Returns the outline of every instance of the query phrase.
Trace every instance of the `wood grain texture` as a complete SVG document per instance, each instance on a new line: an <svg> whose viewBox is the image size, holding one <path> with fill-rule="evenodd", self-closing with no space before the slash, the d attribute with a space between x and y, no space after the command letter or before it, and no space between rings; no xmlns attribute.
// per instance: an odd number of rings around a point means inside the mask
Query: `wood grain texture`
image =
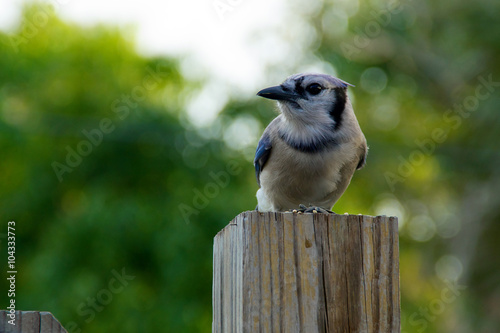
<svg viewBox="0 0 500 333"><path fill-rule="evenodd" d="M217 234L214 240L213 311L212 332L400 332L399 257L397 217L378 216L274 213L262 213L251 211L239 215Z"/></svg>
<svg viewBox="0 0 500 333"><path fill-rule="evenodd" d="M9 311L4 310L0 310L0 333L67 333L67 332L52 314L48 312L28 311L15 311L16 316L15 325L12 325L7 322L12 318L8 318Z"/></svg>

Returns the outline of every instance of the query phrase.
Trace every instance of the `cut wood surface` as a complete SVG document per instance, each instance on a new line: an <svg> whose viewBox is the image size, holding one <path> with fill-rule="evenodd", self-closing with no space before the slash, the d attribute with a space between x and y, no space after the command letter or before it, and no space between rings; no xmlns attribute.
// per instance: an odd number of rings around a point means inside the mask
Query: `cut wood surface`
<svg viewBox="0 0 500 333"><path fill-rule="evenodd" d="M263 213L251 211L239 215L217 234L214 241L213 304L212 332L400 332L399 255L397 218L384 216L278 213Z"/></svg>
<svg viewBox="0 0 500 333"><path fill-rule="evenodd" d="M0 310L0 333L67 333L67 332L50 312L26 311L15 311L15 325L8 323L11 319L9 316L10 312L5 310Z"/></svg>

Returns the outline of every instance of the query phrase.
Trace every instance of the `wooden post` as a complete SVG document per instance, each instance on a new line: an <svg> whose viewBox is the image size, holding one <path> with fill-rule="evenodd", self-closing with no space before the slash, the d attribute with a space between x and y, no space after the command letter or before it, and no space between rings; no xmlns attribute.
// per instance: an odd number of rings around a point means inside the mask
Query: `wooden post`
<svg viewBox="0 0 500 333"><path fill-rule="evenodd" d="M376 216L279 213L262 213L251 211L239 215L217 234L214 241L213 294L213 332L375 332L400 332L399 253L397 217Z"/></svg>
<svg viewBox="0 0 500 333"><path fill-rule="evenodd" d="M0 332L11 333L68 333L50 312L26 311L15 311L15 325L8 323L11 319L9 316L10 312L6 310L0 310Z"/></svg>

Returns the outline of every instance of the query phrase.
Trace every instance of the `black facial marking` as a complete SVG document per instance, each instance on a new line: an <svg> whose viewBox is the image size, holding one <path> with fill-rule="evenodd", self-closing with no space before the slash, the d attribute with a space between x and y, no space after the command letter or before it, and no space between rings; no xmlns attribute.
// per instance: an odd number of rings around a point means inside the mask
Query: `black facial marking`
<svg viewBox="0 0 500 333"><path fill-rule="evenodd" d="M291 90L289 88L282 84L280 86L283 90L284 91L288 92Z"/></svg>
<svg viewBox="0 0 500 333"><path fill-rule="evenodd" d="M303 87L302 88L302 83L304 79L304 77L299 77L295 82L295 91L304 98L306 98L305 91Z"/></svg>
<svg viewBox="0 0 500 333"><path fill-rule="evenodd" d="M335 129L338 129L340 127L342 120L342 114L345 108L346 101L347 97L345 88L335 88L334 90L335 92L336 100L332 107L331 112L330 110L330 115L335 122Z"/></svg>
<svg viewBox="0 0 500 333"><path fill-rule="evenodd" d="M339 144L336 139L332 138L323 138L322 140L318 140L311 142L306 143L304 142L297 142L289 138L284 134L280 130L279 136L284 142L294 149L304 153L316 153L331 149L335 147Z"/></svg>

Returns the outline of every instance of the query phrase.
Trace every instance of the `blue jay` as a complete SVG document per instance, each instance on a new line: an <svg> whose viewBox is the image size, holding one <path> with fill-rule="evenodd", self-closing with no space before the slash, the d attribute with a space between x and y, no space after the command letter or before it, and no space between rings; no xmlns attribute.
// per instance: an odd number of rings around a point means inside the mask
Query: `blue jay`
<svg viewBox="0 0 500 333"><path fill-rule="evenodd" d="M339 79L325 74L296 74L289 77L280 85L260 90L257 95L269 99L276 100L280 113L266 128L258 144L255 156L254 163L259 189L256 196L258 201L257 210L263 212L292 210L328 212L348 187L355 170L364 167L367 151L366 140L361 130L346 91L350 84ZM308 209L303 204L309 205Z"/></svg>

